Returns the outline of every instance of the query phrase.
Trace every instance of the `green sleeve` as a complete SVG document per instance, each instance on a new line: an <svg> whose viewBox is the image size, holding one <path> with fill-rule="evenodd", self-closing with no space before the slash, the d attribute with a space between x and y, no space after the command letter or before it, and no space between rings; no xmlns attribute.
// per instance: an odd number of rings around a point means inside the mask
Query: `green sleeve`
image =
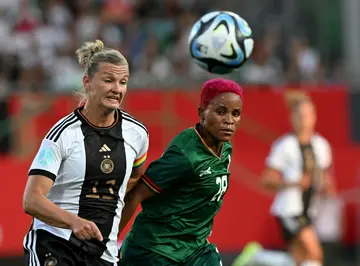
<svg viewBox="0 0 360 266"><path fill-rule="evenodd" d="M184 155L178 147L174 146L170 146L165 152L158 160L154 161L150 164L142 178L142 181L152 190L157 193L160 193L170 188L178 183L192 171L192 168L190 163L186 156Z"/></svg>

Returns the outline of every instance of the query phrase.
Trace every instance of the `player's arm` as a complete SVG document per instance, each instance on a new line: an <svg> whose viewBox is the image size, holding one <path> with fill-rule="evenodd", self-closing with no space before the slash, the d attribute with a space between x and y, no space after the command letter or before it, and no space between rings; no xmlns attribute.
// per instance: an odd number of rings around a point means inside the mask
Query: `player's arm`
<svg viewBox="0 0 360 266"><path fill-rule="evenodd" d="M24 193L23 198L23 206L25 213L26 213L48 224L56 227L65 228L71 228L71 225L76 216L62 209L46 198L46 194L47 195L54 181L48 177L44 175L30 175L27 182Z"/></svg>
<svg viewBox="0 0 360 266"><path fill-rule="evenodd" d="M278 191L286 188L297 187L301 187L305 188L309 186L311 181L311 179L309 175L305 174L302 179L298 182L287 182L283 180L281 172L278 170L273 168L267 167L263 172L261 180L264 187L272 191Z"/></svg>
<svg viewBox="0 0 360 266"><path fill-rule="evenodd" d="M127 185L127 193L134 189L134 188L138 183L142 175L144 174L145 170L145 165L142 165L136 168L133 168L132 172Z"/></svg>
<svg viewBox="0 0 360 266"><path fill-rule="evenodd" d="M125 205L122 212L121 222L119 226L119 234L122 231L133 215L141 202L165 191L178 183L181 178L188 172L192 170L189 161L177 147L169 147L159 159L151 163L142 177L138 185L130 192L125 196Z"/></svg>
<svg viewBox="0 0 360 266"><path fill-rule="evenodd" d="M333 163L332 156L332 151L330 145L326 140L324 143L325 160L325 169L322 174L323 181L322 190L321 192L326 195L331 196L335 196L336 194L336 188L334 180L334 171L332 163Z"/></svg>
<svg viewBox="0 0 360 266"><path fill-rule="evenodd" d="M264 187L269 190L273 191L277 191L285 188L290 186L290 184L286 184L282 177L282 171L284 167L284 149L282 141L277 141L272 145L270 153L266 160L266 167L262 174L261 178L261 182Z"/></svg>
<svg viewBox="0 0 360 266"><path fill-rule="evenodd" d="M141 146L138 152L139 156L134 160L132 172L127 185L127 193L133 189L138 183L141 177L145 171L145 164L147 157L147 153L149 145L149 137L147 133L148 132L143 132Z"/></svg>
<svg viewBox="0 0 360 266"><path fill-rule="evenodd" d="M297 187L307 188L311 183L311 179L310 175L306 174L301 178L299 182L289 182L284 180L281 173L285 170L286 166L286 140L282 139L282 140L277 141L273 144L269 155L266 160L266 167L262 174L261 181L262 185L267 189L273 191L278 191L286 188Z"/></svg>
<svg viewBox="0 0 360 266"><path fill-rule="evenodd" d="M50 140L44 139L38 152L33 162L29 172L29 177L23 195L23 206L24 212L50 225L55 227L72 229L75 234L82 240L96 238L101 241L102 241L101 233L94 223L85 220L71 213L64 210L49 200L46 197L56 178L63 156L60 144Z"/></svg>
<svg viewBox="0 0 360 266"><path fill-rule="evenodd" d="M323 180L322 193L328 196L335 196L336 194L336 188L334 180L333 171L332 167L331 167L323 171Z"/></svg>
<svg viewBox="0 0 360 266"><path fill-rule="evenodd" d="M59 168L62 160L63 155L59 144L48 139L44 139L29 171L29 175L23 196L23 206L25 213L26 213L44 222L57 227L66 228L70 228L70 224L74 217L69 213L63 210L47 199L46 197L55 180Z"/></svg>
<svg viewBox="0 0 360 266"><path fill-rule="evenodd" d="M154 192L147 187L143 182L139 182L135 188L126 194L125 199L124 198L125 205L122 212L121 220L119 226L119 235L130 220L131 218L134 214L137 208L140 204L143 201L155 195L155 192Z"/></svg>

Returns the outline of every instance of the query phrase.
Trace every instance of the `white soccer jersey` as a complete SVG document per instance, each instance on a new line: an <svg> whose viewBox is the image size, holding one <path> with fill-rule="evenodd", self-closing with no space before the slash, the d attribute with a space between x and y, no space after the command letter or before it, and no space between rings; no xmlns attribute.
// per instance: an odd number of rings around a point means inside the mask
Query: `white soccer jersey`
<svg viewBox="0 0 360 266"><path fill-rule="evenodd" d="M48 194L47 198L63 209L95 223L101 231L104 239L102 243L94 240L82 242L74 235L70 229L64 229L51 226L35 218L33 222L32 230L42 229L78 245L87 246L91 249L95 245L97 249L102 251L101 259L111 262L116 262L118 253L117 244L118 229L128 181L134 167L138 167L145 161L149 143L148 132L144 125L125 112L120 110L116 111L116 122L108 128L100 128L93 125L80 113L81 106L72 113L59 121L49 132L42 142L41 146L30 168L29 175L43 175L51 178L54 182ZM28 234L24 240L24 247L28 249L35 246Z"/></svg>
<svg viewBox="0 0 360 266"><path fill-rule="evenodd" d="M291 134L288 134L281 137L273 143L270 153L266 160L266 166L279 171L286 182L292 183L299 182L303 174L304 156L304 149L299 143L295 135ZM298 216L304 214L312 216L315 215L316 209L316 189L311 190L313 193L304 193L301 188L295 187L291 187L279 191L271 207L271 213L276 216L285 217ZM309 146L314 158L316 173L317 178L314 185L320 186L322 176L322 172L330 167L332 163L332 157L331 148L327 140L316 133L312 138Z"/></svg>

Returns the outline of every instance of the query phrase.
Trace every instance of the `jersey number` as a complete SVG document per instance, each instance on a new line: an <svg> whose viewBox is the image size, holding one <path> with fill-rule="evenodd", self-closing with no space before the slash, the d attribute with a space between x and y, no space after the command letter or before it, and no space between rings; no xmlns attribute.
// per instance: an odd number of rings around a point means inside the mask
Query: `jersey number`
<svg viewBox="0 0 360 266"><path fill-rule="evenodd" d="M115 193L116 191L115 187L116 181L115 179L111 179L113 180L103 181L99 182L99 181L94 182L90 192L87 194L86 195L87 198L100 198L105 199L112 200L116 199Z"/></svg>
<svg viewBox="0 0 360 266"><path fill-rule="evenodd" d="M228 185L228 180L226 175L222 175L224 176L218 177L216 179L216 183L219 187L218 191L214 196L211 201L220 201L222 197L225 193L227 191Z"/></svg>

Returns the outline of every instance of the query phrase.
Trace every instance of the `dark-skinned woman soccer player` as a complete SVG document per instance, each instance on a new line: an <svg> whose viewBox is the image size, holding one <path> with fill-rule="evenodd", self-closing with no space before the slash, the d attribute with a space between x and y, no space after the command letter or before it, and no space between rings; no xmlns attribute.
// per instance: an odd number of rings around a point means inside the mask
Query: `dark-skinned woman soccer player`
<svg viewBox="0 0 360 266"><path fill-rule="evenodd" d="M138 185L127 195L120 225L120 232L132 216L141 202L142 208L125 240L121 249L122 256L119 266L167 266L172 265L195 266L222 266L220 255L215 245L206 240L211 233L214 219L220 208L229 184L229 166L231 161L232 147L230 142L240 124L243 101L243 93L241 87L236 83L230 80L220 79L213 79L206 82L202 88L198 113L200 120L194 127L186 129L174 138L160 158L150 164Z"/></svg>

